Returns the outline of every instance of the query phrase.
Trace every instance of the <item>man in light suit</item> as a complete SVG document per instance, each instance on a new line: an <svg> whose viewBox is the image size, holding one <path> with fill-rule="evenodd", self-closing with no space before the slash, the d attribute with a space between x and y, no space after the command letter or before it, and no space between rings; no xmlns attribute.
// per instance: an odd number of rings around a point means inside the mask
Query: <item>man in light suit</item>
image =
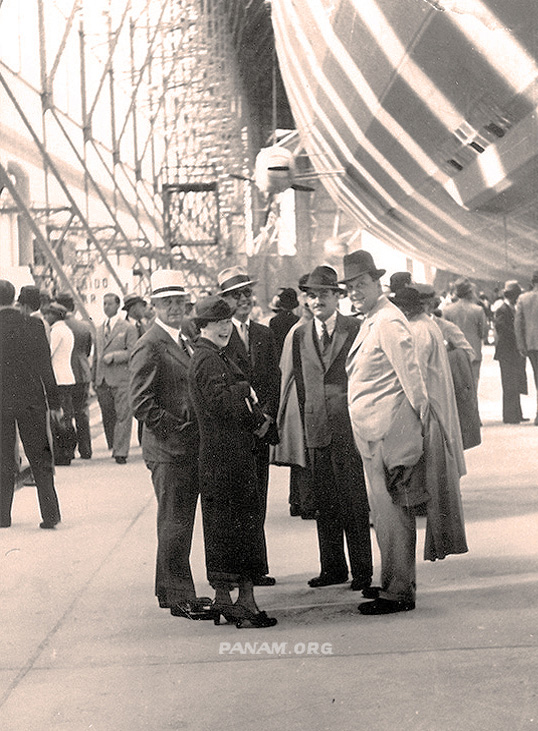
<svg viewBox="0 0 538 731"><path fill-rule="evenodd" d="M348 568L344 548L344 535L346 539L352 578L351 588L369 595L372 576L372 559L368 504L361 460L354 442L347 405L347 376L345 370L346 355L361 326L355 318L342 316L337 310L339 300L343 293L337 282L337 273L331 266L318 266L312 271L302 289L306 291L313 320L298 327L293 334L293 366L304 429L306 445L309 451L317 510L317 525L321 570L319 575L308 582L312 588L347 582Z"/></svg>
<svg viewBox="0 0 538 731"><path fill-rule="evenodd" d="M240 265L221 271L218 276L219 294L227 301L233 313L232 320L234 327L230 340L225 350L226 354L243 372L256 393L260 406L266 417L266 421L255 437L255 450L259 488L265 508L262 517L265 522L269 474L269 445L278 443L278 435L276 425L280 394L280 372L273 334L269 328L250 319L253 306L253 287L256 283ZM262 576L255 579L254 586L271 586L275 584L275 578L268 576Z"/></svg>
<svg viewBox="0 0 538 731"><path fill-rule="evenodd" d="M157 270L151 277L152 294L151 300L156 312L156 319L153 325L137 342L130 361L130 388L132 404L135 416L143 426L142 437L142 451L147 466L151 473L158 505L157 520L158 547L157 551L155 592L161 608L169 608L172 615L194 619L207 619L210 615L202 600L196 597L190 565L190 554L197 502L199 493L198 474L198 429L188 390L187 373L193 346L182 330L188 296L181 272L173 270Z"/></svg>
<svg viewBox="0 0 538 731"><path fill-rule="evenodd" d="M428 399L416 356L413 338L406 317L382 292L380 279L386 270L377 269L369 252L360 249L344 257L344 280L356 311L366 315L361 328L349 351L346 367L348 375L348 404L355 440L363 459L369 502L381 555L381 585L378 598L371 602L361 604L358 609L362 614L373 615L413 610L415 606L416 578L415 558L416 528L414 514L393 502L387 488L384 457L382 453L383 442L399 409L408 405L411 422L409 433L418 431L420 440L420 422L425 419L428 407ZM404 444L407 431L405 429L399 442Z"/></svg>
<svg viewBox="0 0 538 731"><path fill-rule="evenodd" d="M101 411L107 445L118 464L126 464L128 456L131 438L132 424L132 414L129 396L129 359L138 337L135 327L118 316L120 299L116 294L108 293L103 297L103 307L106 317L105 321L97 328L93 368L93 383Z"/></svg>
<svg viewBox="0 0 538 731"><path fill-rule="evenodd" d="M533 272L531 281L533 289L520 295L516 305L515 322L514 324L518 349L522 357L529 357L533 371L537 394L538 394L538 270ZM538 426L538 402L534 424Z"/></svg>

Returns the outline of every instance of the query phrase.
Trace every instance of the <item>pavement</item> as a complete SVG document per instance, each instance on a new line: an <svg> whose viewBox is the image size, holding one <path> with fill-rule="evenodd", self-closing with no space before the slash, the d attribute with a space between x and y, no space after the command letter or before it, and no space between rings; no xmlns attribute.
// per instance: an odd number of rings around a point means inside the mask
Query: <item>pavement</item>
<svg viewBox="0 0 538 731"><path fill-rule="evenodd" d="M487 347L479 392L484 444L466 453L468 473L461 483L470 553L434 563L421 561L425 523L419 522L417 610L384 617L362 617L356 610L361 597L346 585L311 590L305 582L319 571L315 523L289 517L287 502L288 469L272 466L267 531L270 566L277 586L256 590L260 606L278 619L277 627L259 630L175 618L159 608L153 595L156 507L150 479L134 437L128 465L116 465L107 451L94 407L94 458L90 461L75 460L69 467L57 467L57 485L64 521L55 531L40 531L35 488L26 485L15 493L12 528L0 531L0 730L5 731L47 731L51 729L114 731L197 729L276 731L347 729L383 731L521 731L538 728L538 530L538 429L531 421L517 426L500 424L500 376ZM194 539L192 564L199 595L212 593L205 579L201 526L198 519ZM529 371L530 394L523 400L525 416L534 417L536 396Z"/></svg>

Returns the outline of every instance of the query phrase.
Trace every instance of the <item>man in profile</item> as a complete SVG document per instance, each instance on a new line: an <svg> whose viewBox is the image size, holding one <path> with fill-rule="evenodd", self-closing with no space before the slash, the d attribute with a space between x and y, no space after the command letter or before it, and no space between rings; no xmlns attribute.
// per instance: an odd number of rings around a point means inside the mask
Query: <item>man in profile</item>
<svg viewBox="0 0 538 731"><path fill-rule="evenodd" d="M50 351L43 324L39 319L24 314L13 307L15 290L11 282L0 279L0 524L0 528L10 527L15 480L19 468L15 458L16 426L34 477L42 519L39 528L52 529L61 521L60 509L54 483L54 464L47 424L47 410L50 409L51 418L61 419L60 398L51 363Z"/></svg>

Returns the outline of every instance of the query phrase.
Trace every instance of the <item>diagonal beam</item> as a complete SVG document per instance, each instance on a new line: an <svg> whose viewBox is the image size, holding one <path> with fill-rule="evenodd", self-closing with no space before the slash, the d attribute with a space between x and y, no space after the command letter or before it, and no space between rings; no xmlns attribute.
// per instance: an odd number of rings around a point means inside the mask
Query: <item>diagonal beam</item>
<svg viewBox="0 0 538 731"><path fill-rule="evenodd" d="M53 107L48 110L52 115L74 153L79 163L83 168L94 190L109 214L115 226L124 239L128 249L135 259L141 270L148 281L150 280L150 274L141 261L136 251L132 245L126 233L123 229L105 197L99 185L89 170L86 162L81 155L61 121L57 112ZM136 213L130 207L130 211L137 222L137 225L141 228L140 224L136 217Z"/></svg>
<svg viewBox="0 0 538 731"><path fill-rule="evenodd" d="M41 250L56 273L64 286L73 296L79 308L87 320L92 321L78 292L73 286L70 280L65 273L63 268L56 255L44 237L40 229L35 222L30 211L22 199L5 168L0 162L0 188L6 187L17 206L20 213L26 220ZM71 213L70 223L73 219L75 214Z"/></svg>
<svg viewBox="0 0 538 731"><path fill-rule="evenodd" d="M70 204L71 208L78 217L92 242L101 255L111 275L119 287L121 292L125 295L125 288L123 284L108 258L87 220L75 201L57 168L18 102L3 74L0 71L0 83L3 87L7 95L12 103L41 154L44 163L53 174Z"/></svg>
<svg viewBox="0 0 538 731"><path fill-rule="evenodd" d="M46 79L47 88L51 94L52 92L52 88L55 76L69 37L76 15L80 8L82 0L74 0L73 6L65 27L63 36L53 63L51 70Z"/></svg>

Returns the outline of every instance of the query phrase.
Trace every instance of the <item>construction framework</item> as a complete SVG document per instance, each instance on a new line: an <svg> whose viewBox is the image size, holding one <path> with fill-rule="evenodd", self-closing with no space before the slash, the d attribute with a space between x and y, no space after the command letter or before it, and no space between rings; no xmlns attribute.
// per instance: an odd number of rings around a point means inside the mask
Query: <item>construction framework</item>
<svg viewBox="0 0 538 731"><path fill-rule="evenodd" d="M259 225L257 192L230 176L251 170L254 157L276 122L289 125L291 117L276 71L269 4L259 0L26 0L4 0L0 5L0 24L9 43L0 48L0 190L0 230L13 232L19 263L30 266L39 282L71 290L83 310L88 302L88 284L97 268L103 268L119 294L134 286L145 294L151 271L158 267L182 267L193 289L210 287L217 272L231 257L242 258Z"/></svg>

